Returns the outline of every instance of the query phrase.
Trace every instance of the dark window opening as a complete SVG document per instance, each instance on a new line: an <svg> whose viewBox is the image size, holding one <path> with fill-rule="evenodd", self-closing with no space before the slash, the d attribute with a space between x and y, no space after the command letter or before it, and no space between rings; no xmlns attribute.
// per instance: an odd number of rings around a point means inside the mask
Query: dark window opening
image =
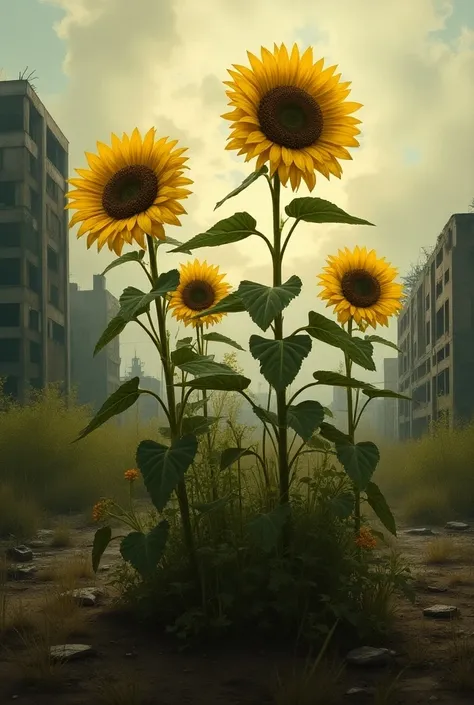
<svg viewBox="0 0 474 705"><path fill-rule="evenodd" d="M430 297L429 292L426 296L425 301L425 309L428 310L429 310L430 306Z"/></svg>
<svg viewBox="0 0 474 705"><path fill-rule="evenodd" d="M38 231L36 230L30 225L28 228L26 236L26 244L27 248L31 253L35 254L39 254L40 246L40 240Z"/></svg>
<svg viewBox="0 0 474 705"><path fill-rule="evenodd" d="M448 269L446 269L444 273L444 282L446 285L449 281L450 277L450 270Z"/></svg>
<svg viewBox="0 0 474 705"><path fill-rule="evenodd" d="M20 304L16 303L4 303L0 305L0 327L20 327Z"/></svg>
<svg viewBox="0 0 474 705"><path fill-rule="evenodd" d="M40 364L41 362L41 348L40 344L33 341L30 341L30 362L34 364Z"/></svg>
<svg viewBox="0 0 474 705"><path fill-rule="evenodd" d="M0 132L8 132L23 131L24 127L23 119L24 111L23 96L5 96L0 99Z"/></svg>
<svg viewBox="0 0 474 705"><path fill-rule="evenodd" d="M61 232L61 224L60 220L50 207L47 207L46 218L47 229L51 234L54 239L59 239Z"/></svg>
<svg viewBox="0 0 474 705"><path fill-rule="evenodd" d="M450 356L450 345L449 343L445 345L444 352L444 357L447 358Z"/></svg>
<svg viewBox="0 0 474 705"><path fill-rule="evenodd" d="M49 128L47 130L47 142L46 149L47 157L51 163L55 166L62 175L66 177L66 154L58 141Z"/></svg>
<svg viewBox="0 0 474 705"><path fill-rule="evenodd" d="M59 268L59 256L57 252L48 246L47 251L47 257L48 269L54 272L58 272Z"/></svg>
<svg viewBox="0 0 474 705"><path fill-rule="evenodd" d="M10 223L0 223L0 248L21 247L21 224L18 222L12 222Z"/></svg>
<svg viewBox="0 0 474 705"><path fill-rule="evenodd" d="M39 332L40 330L40 312L34 309L30 309L29 312L29 329L35 331Z"/></svg>
<svg viewBox="0 0 474 705"><path fill-rule="evenodd" d="M29 153L28 164L29 172L32 177L36 180L40 179L39 178L39 167L37 158L33 155L34 154Z"/></svg>
<svg viewBox="0 0 474 705"><path fill-rule="evenodd" d="M46 191L52 200L56 201L58 200L59 190L58 186L54 180L53 180L49 174L47 174L46 179Z"/></svg>
<svg viewBox="0 0 474 705"><path fill-rule="evenodd" d="M4 395L14 400L18 399L19 379L18 377L12 375L8 375L3 381L2 390Z"/></svg>
<svg viewBox="0 0 474 705"><path fill-rule="evenodd" d="M450 382L449 367L440 372L437 376L437 392L438 396L442 396L450 394Z"/></svg>
<svg viewBox="0 0 474 705"><path fill-rule="evenodd" d="M447 251L450 251L452 247L453 241L453 231L450 227L447 233L446 244L445 246Z"/></svg>
<svg viewBox="0 0 474 705"><path fill-rule="evenodd" d="M49 299L49 303L51 304L58 309L59 309L60 306L59 287L53 284L50 284Z"/></svg>
<svg viewBox="0 0 474 705"><path fill-rule="evenodd" d="M65 343L65 331L64 327L54 321L50 320L50 336L52 340L58 343L63 344Z"/></svg>
<svg viewBox="0 0 474 705"><path fill-rule="evenodd" d="M436 358L438 363L442 361L444 359L445 353L444 348L441 348L437 353Z"/></svg>
<svg viewBox="0 0 474 705"><path fill-rule="evenodd" d="M15 207L16 203L16 182L5 181L0 183L0 208L4 208Z"/></svg>
<svg viewBox="0 0 474 705"><path fill-rule="evenodd" d="M443 290L443 284L442 280L439 280L436 284L436 298L438 298L441 294Z"/></svg>
<svg viewBox="0 0 474 705"><path fill-rule="evenodd" d="M0 362L7 363L14 363L19 362L20 358L20 338L5 339L0 339Z"/></svg>
<svg viewBox="0 0 474 705"><path fill-rule="evenodd" d="M31 212L35 218L40 218L40 206L41 202L39 193L34 189L30 187L30 208Z"/></svg>
<svg viewBox="0 0 474 705"><path fill-rule="evenodd" d="M31 388L35 390L40 390L42 387L42 381L41 377L36 377L34 378L30 378L29 383Z"/></svg>
<svg viewBox="0 0 474 705"><path fill-rule="evenodd" d="M31 101L29 103L29 122L28 131L30 136L35 143L39 143L41 141L42 119L39 113Z"/></svg>
<svg viewBox="0 0 474 705"><path fill-rule="evenodd" d="M40 293L41 283L39 268L30 262L28 262L28 288L36 293Z"/></svg>
<svg viewBox="0 0 474 705"><path fill-rule="evenodd" d="M2 258L0 261L0 286L17 286L21 285L21 262L20 258Z"/></svg>
<svg viewBox="0 0 474 705"><path fill-rule="evenodd" d="M438 252L436 256L436 267L439 267L441 264L443 260L443 249L441 248Z"/></svg>
<svg viewBox="0 0 474 705"><path fill-rule="evenodd" d="M444 308L442 305L438 311L437 310L436 317L436 339L438 340L444 333Z"/></svg>
<svg viewBox="0 0 474 705"><path fill-rule="evenodd" d="M449 304L449 300L447 300L444 305L444 332L449 332L450 326L450 317Z"/></svg>
<svg viewBox="0 0 474 705"><path fill-rule="evenodd" d="M426 325L426 345L429 346L430 344L430 322L427 322Z"/></svg>

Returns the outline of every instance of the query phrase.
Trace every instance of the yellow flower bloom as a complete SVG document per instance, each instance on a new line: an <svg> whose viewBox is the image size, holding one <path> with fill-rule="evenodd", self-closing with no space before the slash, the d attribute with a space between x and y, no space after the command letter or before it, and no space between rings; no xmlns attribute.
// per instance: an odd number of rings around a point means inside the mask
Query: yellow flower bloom
<svg viewBox="0 0 474 705"><path fill-rule="evenodd" d="M221 321L225 314L211 314L196 318L192 318L198 313L212 307L229 294L231 287L227 282L223 281L225 274L220 274L218 266L208 265L206 261L202 262L196 260L180 266L180 282L178 287L171 297L169 305L173 316L179 321L184 322L185 326L213 325Z"/></svg>
<svg viewBox="0 0 474 705"><path fill-rule="evenodd" d="M374 250L368 251L357 246L352 252L346 248L337 255L328 257L327 264L319 278L323 289L319 296L335 309L339 322L343 324L351 319L363 329L369 325L375 328L377 324L388 325L388 317L398 313L402 307L403 284L393 282L398 272L383 258L378 258Z"/></svg>
<svg viewBox="0 0 474 705"><path fill-rule="evenodd" d="M226 150L237 150L247 161L257 157L256 169L266 163L270 163L270 176L277 172L283 186L290 180L292 191L297 190L303 178L310 191L315 187L317 171L329 179L331 173L340 179L342 172L338 159L352 159L346 147L358 147L359 143L355 138L361 131L356 127L361 121L349 115L360 108L362 104L345 101L350 92L350 82L341 82L335 66L324 69L324 59L313 62L313 48L309 48L300 56L298 45L294 45L290 55L284 43L280 47L275 44L273 52L261 47L261 60L247 51L251 68L234 64L234 70L227 70L233 80L224 83L231 88L227 93L232 111L221 116L232 122L232 130Z"/></svg>
<svg viewBox="0 0 474 705"><path fill-rule="evenodd" d="M375 538L367 527L361 527L359 532L355 539L355 542L358 547L367 550L371 550L376 549L377 543Z"/></svg>
<svg viewBox="0 0 474 705"><path fill-rule="evenodd" d="M77 235L78 239L88 232L87 249L96 241L99 252L105 244L119 256L125 244L137 243L142 248L146 247L145 233L157 239L164 239L164 224L181 225L178 216L187 213L179 201L186 198L191 192L184 187L193 182L183 176L187 157L182 156L187 148L174 149L177 141L168 142L168 137L155 141L155 129L151 128L143 139L136 128L130 136L124 134L121 140L113 133L110 146L97 142L98 155L85 153L90 169L75 169L81 178L73 178L68 182L76 188L67 194L71 202L65 207L77 211L70 220L70 228L81 222Z"/></svg>
<svg viewBox="0 0 474 705"><path fill-rule="evenodd" d="M133 482L139 478L139 474L138 470L134 469L130 469L124 472L124 479L132 483Z"/></svg>

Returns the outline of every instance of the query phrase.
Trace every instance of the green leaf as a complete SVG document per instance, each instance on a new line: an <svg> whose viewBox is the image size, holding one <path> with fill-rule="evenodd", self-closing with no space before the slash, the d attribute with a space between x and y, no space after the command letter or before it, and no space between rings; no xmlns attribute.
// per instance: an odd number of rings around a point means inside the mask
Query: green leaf
<svg viewBox="0 0 474 705"><path fill-rule="evenodd" d="M371 389L364 389L362 393L371 399L380 398L399 399L411 401L411 397L406 396L393 391L388 389L380 389L375 388Z"/></svg>
<svg viewBox="0 0 474 705"><path fill-rule="evenodd" d="M236 292L233 292L220 300L216 305L193 316L193 319L196 318L211 314L224 313L237 313L246 311L245 305Z"/></svg>
<svg viewBox="0 0 474 705"><path fill-rule="evenodd" d="M350 440L348 435L338 429L334 425L324 422L320 426L319 431L320 435L324 438L330 442L335 444L350 443Z"/></svg>
<svg viewBox="0 0 474 705"><path fill-rule="evenodd" d="M163 239L156 240L156 246L157 248L162 245L170 245L175 247L184 248L186 247L186 243L182 243L182 242L172 237L167 236ZM190 250L180 249L180 252L184 254L190 255L192 254Z"/></svg>
<svg viewBox="0 0 474 705"><path fill-rule="evenodd" d="M320 425L323 421L324 417L324 411L322 406L318 401L306 400L297 405L288 407L287 412L287 425L297 433L304 441L308 441L314 432Z"/></svg>
<svg viewBox="0 0 474 705"><path fill-rule="evenodd" d="M193 337L187 337L177 341L176 345L177 349L178 349L182 347L188 347L192 346L193 341Z"/></svg>
<svg viewBox="0 0 474 705"><path fill-rule="evenodd" d="M108 272L114 268L128 262L141 262L143 259L145 254L145 250L141 250L137 251L133 251L125 254L117 258L106 267L100 276L104 276Z"/></svg>
<svg viewBox="0 0 474 705"><path fill-rule="evenodd" d="M344 520L349 518L354 512L355 500L353 493L349 492L342 492L331 499L331 506L336 516L340 519Z"/></svg>
<svg viewBox="0 0 474 705"><path fill-rule="evenodd" d="M400 348L396 344L381 337L377 335L367 335L363 337L367 341L371 343L378 343L386 346L401 352Z"/></svg>
<svg viewBox="0 0 474 705"><path fill-rule="evenodd" d="M164 273L159 276L155 287L148 294L134 287L127 287L119 298L120 310L119 314L128 321L130 321L147 311L151 302L159 297L164 296L171 291L175 291L179 284L180 275L178 269L174 269Z"/></svg>
<svg viewBox="0 0 474 705"><path fill-rule="evenodd" d="M169 447L151 440L142 441L138 447L136 455L137 465L142 474L146 488L155 507L159 512L163 511L179 482L183 479L185 474L195 457L198 446L198 441L194 435L188 435L175 440Z"/></svg>
<svg viewBox="0 0 474 705"><path fill-rule="evenodd" d="M245 212L238 212L231 216L218 222L208 230L193 237L186 244L172 250L172 252L183 252L183 248L193 250L204 247L214 247L237 242L245 239L255 232L256 226L256 221L252 216Z"/></svg>
<svg viewBox="0 0 474 705"><path fill-rule="evenodd" d="M310 354L312 343L308 335L296 335L280 340L269 340L253 334L249 341L249 348L252 356L260 362L260 370L267 382L277 391L283 390L293 382L299 371L303 361Z"/></svg>
<svg viewBox="0 0 474 705"><path fill-rule="evenodd" d="M111 418L121 413L131 407L137 400L144 391L138 389L140 381L137 376L123 383L107 400L106 400L92 420L89 423L80 433L76 440L77 441L82 439L98 428Z"/></svg>
<svg viewBox="0 0 474 705"><path fill-rule="evenodd" d="M325 416L332 418L334 418L334 415L331 409L327 407L323 407Z"/></svg>
<svg viewBox="0 0 474 705"><path fill-rule="evenodd" d="M194 389L214 391L244 391L252 381L241 374L222 372L222 373L206 374L201 375L191 380L186 382L184 386ZM179 387L184 385L175 385Z"/></svg>
<svg viewBox="0 0 474 705"><path fill-rule="evenodd" d="M130 533L121 541L120 552L124 560L132 565L135 570L144 578L151 576L156 570L159 562L163 556L169 532L169 521L163 520L147 534L135 531Z"/></svg>
<svg viewBox="0 0 474 705"><path fill-rule="evenodd" d="M191 403L188 399L185 405L184 416L190 416L194 414L194 413L202 408L208 403L208 399L199 399ZM181 410L181 403L178 403L176 409L177 407L177 413L179 414Z"/></svg>
<svg viewBox="0 0 474 705"><path fill-rule="evenodd" d="M376 445L373 442L367 441L354 444L345 442L343 443L336 442L336 454L339 461L343 466L348 476L359 490L365 490L375 470L380 458L380 454Z"/></svg>
<svg viewBox="0 0 474 705"><path fill-rule="evenodd" d="M216 204L214 211L218 208L225 202L229 199L237 195L243 191L249 186L256 181L259 177L268 173L268 168L265 164L259 169L253 172L248 176L244 179L242 183Z"/></svg>
<svg viewBox="0 0 474 705"><path fill-rule="evenodd" d="M223 450L220 457L220 470L222 471L233 465L236 462L242 457L255 455L254 451L247 448L230 447Z"/></svg>
<svg viewBox="0 0 474 705"><path fill-rule="evenodd" d="M237 293L243 302L252 320L265 332L278 315L288 306L290 302L301 293L302 283L299 277L293 275L287 282L279 286L271 287L245 280L240 283Z"/></svg>
<svg viewBox="0 0 474 705"><path fill-rule="evenodd" d="M203 339L212 342L220 342L226 344L235 348L239 350L244 350L241 345L229 338L221 334L215 332L211 332L203 335Z"/></svg>
<svg viewBox="0 0 474 705"><path fill-rule="evenodd" d="M367 499L368 503L375 513L378 518L386 529L393 535L397 535L395 520L386 500L379 487L374 482L369 482L366 488Z"/></svg>
<svg viewBox="0 0 474 705"><path fill-rule="evenodd" d="M124 330L128 322L119 314L111 319L106 328L100 337L95 347L93 355L95 356L100 351Z"/></svg>
<svg viewBox="0 0 474 705"><path fill-rule="evenodd" d="M294 218L298 221L302 221L314 223L340 223L356 225L374 225L368 221L352 216L347 213L329 201L319 198L305 197L296 198L286 206L285 211L288 216Z"/></svg>
<svg viewBox="0 0 474 705"><path fill-rule="evenodd" d="M370 342L358 338L352 337L345 331L334 321L314 311L309 311L309 323L306 331L313 337L332 346L340 349L349 356L352 361L371 371L375 370L375 364L372 358L373 352L373 347Z"/></svg>
<svg viewBox="0 0 474 705"><path fill-rule="evenodd" d="M329 442L325 439L318 433L315 433L311 438L306 441L306 445L310 448L317 451L326 452L326 453L331 450L331 446Z"/></svg>
<svg viewBox="0 0 474 705"><path fill-rule="evenodd" d="M323 370L312 373L314 378L319 384L342 387L366 389L375 388L369 383L355 379L339 373L330 371L321 371Z"/></svg>
<svg viewBox="0 0 474 705"><path fill-rule="evenodd" d="M218 417L194 416L191 416L182 418L182 435L194 434L194 435L198 436L208 432L211 427L218 421Z"/></svg>
<svg viewBox="0 0 474 705"><path fill-rule="evenodd" d="M102 556L112 539L112 531L110 526L103 526L97 530L94 536L92 550L92 566L94 573L97 573Z"/></svg>
<svg viewBox="0 0 474 705"><path fill-rule="evenodd" d="M371 371L376 371L376 366L372 356L374 352L372 343L364 339L353 336L351 338L352 343L347 351L348 354L351 360L365 369Z"/></svg>
<svg viewBox="0 0 474 705"><path fill-rule="evenodd" d="M283 528L289 516L289 505L279 505L269 513L263 514L250 521L247 526L250 534L254 541L264 552L269 553L276 548Z"/></svg>
<svg viewBox="0 0 474 705"><path fill-rule="evenodd" d="M210 513L224 508L229 502L232 498L232 493L225 496L213 501L208 503L204 503L192 504L192 508L198 512L202 516Z"/></svg>
<svg viewBox="0 0 474 705"><path fill-rule="evenodd" d="M259 406L255 405L251 407L256 415L261 421L269 424L275 427L278 427L278 419L276 413Z"/></svg>

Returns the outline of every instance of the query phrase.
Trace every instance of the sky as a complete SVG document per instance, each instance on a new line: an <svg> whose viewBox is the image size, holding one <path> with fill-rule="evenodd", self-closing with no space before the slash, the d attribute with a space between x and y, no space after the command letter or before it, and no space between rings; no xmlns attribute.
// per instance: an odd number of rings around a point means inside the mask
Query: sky
<svg viewBox="0 0 474 705"><path fill-rule="evenodd" d="M287 331L305 324L308 309L328 313L318 298L317 276L328 256L344 246L367 245L400 269L401 276L419 258L421 247L432 245L452 213L465 212L474 195L474 3L470 0L385 0L376 4L371 0L238 0L66 0L0 0L0 67L4 77L15 78L26 66L35 71L37 92L70 142L70 169L85 167L84 151L95 151L97 140L109 142L110 134L155 126L159 135L181 140L179 146L188 146L193 189L181 227L169 227L168 234L183 241L239 210L251 212L264 232L270 229L270 207L266 185L259 182L214 213L214 204L246 177L253 167L224 149L229 126L220 116L228 107L223 83L232 64L247 63L246 50L258 53L262 45L272 49L274 42L314 47L314 56L338 65L344 80L352 81L351 99L365 105L357 114L362 121L361 147L352 151L353 161L343 163L342 180L319 178L312 195L328 199L353 214L374 223L377 227L300 225L287 252L284 277L297 273L305 285L300 298L286 310ZM270 263L261 241L247 240L232 246L196 251L197 256L221 267L234 287L244 278L270 284ZM103 270L113 257L106 249L99 255L71 233L70 274L82 289L92 287L92 275ZM156 353L135 324L121 336L122 373L127 370L135 350L145 363L147 374L160 374ZM339 359L335 350L315 343L298 381L308 382L314 369L338 369ZM107 288L118 297L126 286L146 287L139 270L129 263L107 275ZM245 345L250 335L259 332L244 314L229 316L218 330ZM255 377L258 367L247 352L238 358L248 375ZM183 255L167 254L159 265L163 271L177 266ZM382 382L383 372L359 374L376 383ZM387 330L376 331L395 341L396 321ZM391 354L388 348L379 348L376 357L380 371L383 357ZM287 189L282 200L287 204L294 195ZM218 359L225 351L222 346L214 351ZM303 184L297 196L308 195Z"/></svg>

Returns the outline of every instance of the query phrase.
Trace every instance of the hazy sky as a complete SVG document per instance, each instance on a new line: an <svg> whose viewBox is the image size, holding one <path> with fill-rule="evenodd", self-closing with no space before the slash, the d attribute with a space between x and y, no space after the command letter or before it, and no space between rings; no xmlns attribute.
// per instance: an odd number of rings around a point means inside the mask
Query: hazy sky
<svg viewBox="0 0 474 705"><path fill-rule="evenodd" d="M96 140L108 141L111 133L156 127L161 135L179 139L188 147L195 195L188 199L182 228L170 228L169 234L184 240L237 210L247 210L257 218L261 230L270 227L267 189L262 182L213 213L214 204L248 174L251 167L224 150L229 125L218 116L226 111L225 70L234 63L246 63L246 49L257 53L261 45L272 48L274 42L312 44L315 56L339 65L344 80L353 81L351 99L365 104L357 115L363 120L361 148L352 151L354 161L345 163L342 181L319 179L314 193L376 224L377 228L299 226L286 259L285 278L295 272L303 278L304 292L286 313L288 330L304 323L307 309L325 310L317 298L316 277L327 255L344 246L365 245L375 249L403 271L419 256L421 246L432 244L452 213L465 211L474 194L474 1L470 0L324 0L99 0L0 0L0 66L9 79L27 66L36 71L38 93L70 141L70 168L85 166L83 151L94 151ZM270 283L267 253L256 241L247 240L235 246L197 251L197 256L221 265L234 286L244 278ZM99 256L71 234L71 279L89 289L93 273L101 271L112 258L107 249ZM132 325L121 338L122 371L127 369L135 348L151 374L158 374L156 355L137 327ZM127 265L108 274L108 288L118 296L126 285L146 287L134 265ZM335 369L339 363L333 349L315 345L301 380L306 381L314 369ZM219 330L245 344L253 328L243 313L227 319ZM177 255L168 255L161 264L168 270L179 262ZM245 363L247 373L256 373L255 363ZM394 323L386 336L395 339L396 328ZM298 195L308 195L303 185ZM383 378L380 371L371 381ZM241 354L242 364L250 358ZM285 203L293 196L288 190Z"/></svg>

